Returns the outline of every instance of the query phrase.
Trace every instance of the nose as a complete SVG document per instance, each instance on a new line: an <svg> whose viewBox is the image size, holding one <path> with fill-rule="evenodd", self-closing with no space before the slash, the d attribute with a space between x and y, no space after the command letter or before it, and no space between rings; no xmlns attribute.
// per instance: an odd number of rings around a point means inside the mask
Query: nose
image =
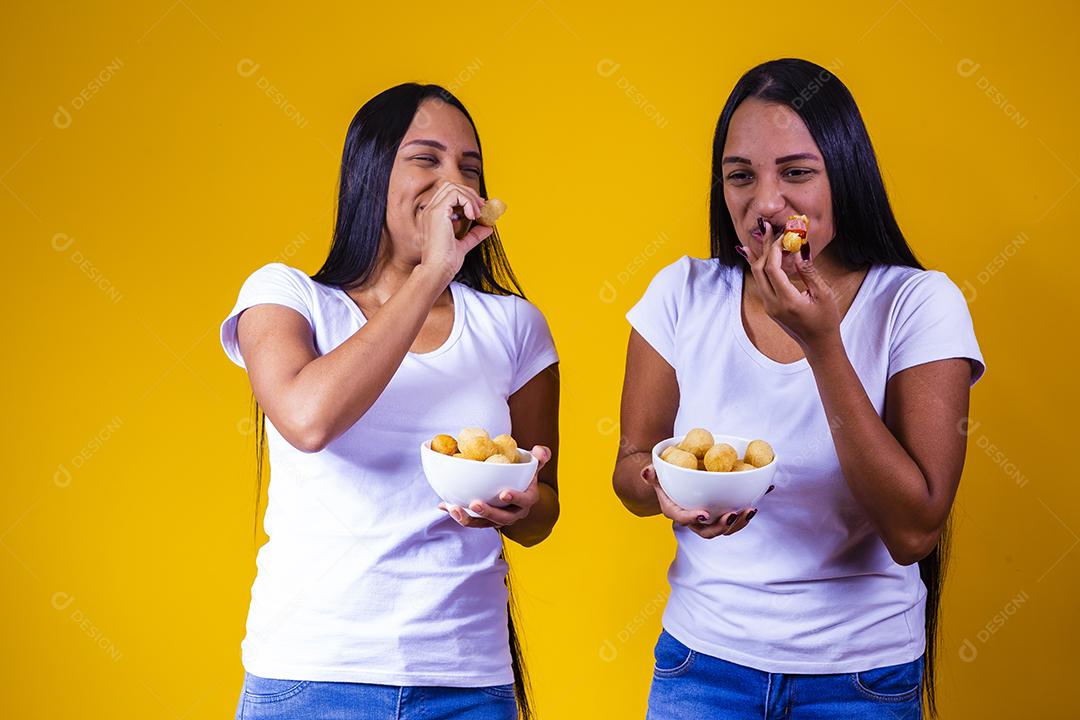
<svg viewBox="0 0 1080 720"><path fill-rule="evenodd" d="M758 215L768 218L775 216L783 210L786 204L777 179L765 177L758 180L752 203L752 211Z"/></svg>
<svg viewBox="0 0 1080 720"><path fill-rule="evenodd" d="M441 179L445 181L460 185L468 185L467 178L463 173L460 168L455 165L444 164L440 171Z"/></svg>

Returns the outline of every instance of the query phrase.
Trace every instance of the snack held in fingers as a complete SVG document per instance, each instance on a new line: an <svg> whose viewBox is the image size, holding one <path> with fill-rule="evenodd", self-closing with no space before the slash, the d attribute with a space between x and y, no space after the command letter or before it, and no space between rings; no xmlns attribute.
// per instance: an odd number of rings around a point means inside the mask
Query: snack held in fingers
<svg viewBox="0 0 1080 720"><path fill-rule="evenodd" d="M780 239L780 243L783 250L789 252L798 252L806 241L809 223L809 218L805 215L791 215L788 219L785 225L783 233Z"/></svg>
<svg viewBox="0 0 1080 720"><path fill-rule="evenodd" d="M480 212L480 216L477 220L478 223L489 227L494 226L495 222L504 214L507 208L506 203L497 198L491 198L486 200Z"/></svg>

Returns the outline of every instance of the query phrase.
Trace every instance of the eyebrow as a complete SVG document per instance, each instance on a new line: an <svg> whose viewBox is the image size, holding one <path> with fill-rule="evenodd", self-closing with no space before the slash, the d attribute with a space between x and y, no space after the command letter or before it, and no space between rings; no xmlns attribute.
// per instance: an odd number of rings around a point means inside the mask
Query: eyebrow
<svg viewBox="0 0 1080 720"><path fill-rule="evenodd" d="M416 139L404 144L402 147L414 144L418 144L432 147L445 152L448 148L443 144L435 140L423 139ZM475 151L464 151L463 156L468 157L472 157L478 160L482 160L481 155Z"/></svg>
<svg viewBox="0 0 1080 720"><path fill-rule="evenodd" d="M775 163L778 165L797 160L809 160L820 161L819 157L812 153L797 153L776 158ZM723 158L722 164L734 163L752 165L749 159L739 156L728 156Z"/></svg>

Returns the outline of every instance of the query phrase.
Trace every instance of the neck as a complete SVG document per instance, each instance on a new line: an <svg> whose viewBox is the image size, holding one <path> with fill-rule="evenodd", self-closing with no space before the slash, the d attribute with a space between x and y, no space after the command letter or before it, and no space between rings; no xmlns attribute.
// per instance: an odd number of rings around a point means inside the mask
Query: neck
<svg viewBox="0 0 1080 720"><path fill-rule="evenodd" d="M418 265L394 254L392 244L384 237L375 266L367 280L350 293L355 299L363 298L366 303L380 307L404 285Z"/></svg>

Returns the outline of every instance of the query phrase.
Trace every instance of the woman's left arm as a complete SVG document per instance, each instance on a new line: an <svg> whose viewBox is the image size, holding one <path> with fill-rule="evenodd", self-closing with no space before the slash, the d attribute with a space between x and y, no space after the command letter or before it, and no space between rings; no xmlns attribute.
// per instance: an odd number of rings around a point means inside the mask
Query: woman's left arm
<svg viewBox="0 0 1080 720"><path fill-rule="evenodd" d="M781 269L781 252L773 233L767 231L765 245L760 255L743 246L767 313L800 344L813 371L843 473L852 494L870 518L895 562L908 566L926 557L935 547L946 522L960 481L966 448L966 434L961 429L967 416L972 366L966 358L945 359L917 365L895 373L886 385L884 421L877 413L849 359L839 331L840 317L835 297L808 257L795 263L808 289L800 294Z"/></svg>
<svg viewBox="0 0 1080 720"><path fill-rule="evenodd" d="M556 362L533 377L508 399L513 436L521 447L531 447L538 461L538 469L531 485L523 492L506 490L499 497L507 506L499 509L478 500L469 506L481 518L473 518L458 508L439 505L464 527L498 527L506 537L526 547L536 545L550 534L560 514L557 479L559 393L560 387L559 366Z"/></svg>
<svg viewBox="0 0 1080 720"><path fill-rule="evenodd" d="M946 359L915 366L896 373L887 383L884 420L877 414L838 337L811 349L807 354L829 423L843 475L851 491L871 519L894 560L901 565L910 565L927 556L935 547L946 522L960 480L966 449L966 435L961 429L968 412L971 365L968 359Z"/></svg>

